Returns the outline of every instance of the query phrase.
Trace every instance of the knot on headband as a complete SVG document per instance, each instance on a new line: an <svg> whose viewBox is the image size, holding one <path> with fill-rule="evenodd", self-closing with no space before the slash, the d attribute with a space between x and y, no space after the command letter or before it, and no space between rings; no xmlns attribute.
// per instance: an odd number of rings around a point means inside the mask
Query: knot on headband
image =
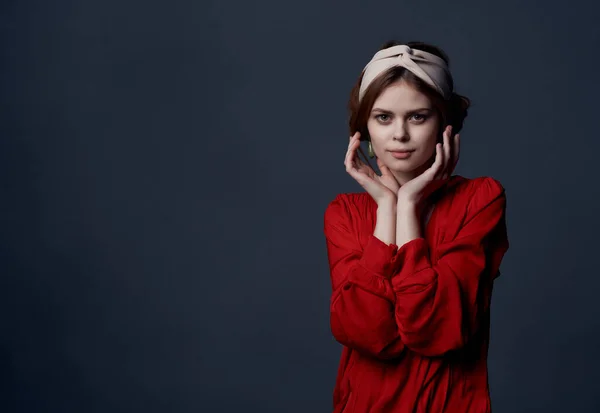
<svg viewBox="0 0 600 413"><path fill-rule="evenodd" d="M364 94L368 87L378 75L392 67L398 66L403 67L410 71L438 91L445 99L449 99L452 94L452 78L447 64L443 59L431 53L412 48L406 45L397 45L378 51L373 57L363 70L363 76L359 92L359 100L362 100Z"/></svg>

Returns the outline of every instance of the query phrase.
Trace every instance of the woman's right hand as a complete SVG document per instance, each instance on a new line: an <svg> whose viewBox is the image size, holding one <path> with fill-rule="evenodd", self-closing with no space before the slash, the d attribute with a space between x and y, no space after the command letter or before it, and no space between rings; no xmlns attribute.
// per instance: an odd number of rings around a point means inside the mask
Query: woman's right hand
<svg viewBox="0 0 600 413"><path fill-rule="evenodd" d="M360 145L360 132L356 132L350 139L350 141L344 163L347 172L368 192L378 205L385 202L395 201L400 186L395 178L386 166L377 158L377 163L382 173L382 176L377 175L373 169L359 158L357 153L357 149Z"/></svg>

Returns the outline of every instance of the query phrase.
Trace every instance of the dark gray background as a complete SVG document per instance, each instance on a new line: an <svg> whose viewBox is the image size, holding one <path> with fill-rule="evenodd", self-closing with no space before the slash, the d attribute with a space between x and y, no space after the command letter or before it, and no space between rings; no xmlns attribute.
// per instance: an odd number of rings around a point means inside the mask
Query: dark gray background
<svg viewBox="0 0 600 413"><path fill-rule="evenodd" d="M338 192L362 191L344 170L343 159L347 145L346 104L350 89L365 64L386 39L421 40L440 45L450 56L458 91L474 100L462 137L461 161L455 173L468 177L493 176L507 188L510 247L495 290L489 364L494 412L600 412L598 273L598 118L599 12L593 1L484 2L414 1L410 2L230 1L2 1L1 2L2 56L0 128L1 207L0 364L1 412L329 412L340 348L330 335L328 313L330 287L323 231L323 210Z"/></svg>

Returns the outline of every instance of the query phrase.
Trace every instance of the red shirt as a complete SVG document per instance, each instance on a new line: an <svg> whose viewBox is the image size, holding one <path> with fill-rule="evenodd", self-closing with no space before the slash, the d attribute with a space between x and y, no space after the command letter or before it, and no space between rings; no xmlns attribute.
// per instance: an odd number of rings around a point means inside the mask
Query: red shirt
<svg viewBox="0 0 600 413"><path fill-rule="evenodd" d="M330 306L330 322L333 335L343 348L333 395L334 413L365 413L370 412L419 413L486 413L491 411L487 372L487 359L490 317L489 312L493 281L499 274L500 263L509 246L505 220L506 200L504 187L490 176L468 179L455 174L435 195L435 206L422 237L410 241L401 246L386 244L374 236L377 205L368 193L339 194L327 207L324 217L324 227L332 286Z"/></svg>

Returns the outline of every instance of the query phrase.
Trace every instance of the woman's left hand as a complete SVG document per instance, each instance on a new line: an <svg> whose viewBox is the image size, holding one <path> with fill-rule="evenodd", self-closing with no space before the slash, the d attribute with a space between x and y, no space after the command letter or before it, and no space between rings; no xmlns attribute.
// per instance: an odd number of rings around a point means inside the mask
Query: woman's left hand
<svg viewBox="0 0 600 413"><path fill-rule="evenodd" d="M426 198L436 190L441 187L452 174L458 161L460 145L458 133L451 139L452 126L447 126L443 134L443 144L436 144L436 157L434 162L431 167L421 174L401 186L397 193L398 204L409 203L416 205Z"/></svg>

